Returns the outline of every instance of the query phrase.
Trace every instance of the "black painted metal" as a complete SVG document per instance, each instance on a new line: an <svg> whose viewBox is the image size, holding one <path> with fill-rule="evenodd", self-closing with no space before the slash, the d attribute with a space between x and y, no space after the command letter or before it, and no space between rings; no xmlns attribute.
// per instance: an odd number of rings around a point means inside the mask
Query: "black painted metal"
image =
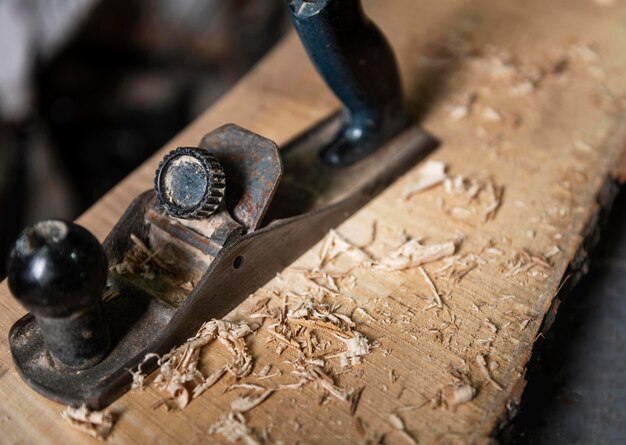
<svg viewBox="0 0 626 445"><path fill-rule="evenodd" d="M359 161L403 130L409 123L399 73L393 52L383 35L376 26L363 12L360 0L289 0L292 21L312 61L329 86L344 105L345 123L320 152L325 163L331 166L344 167Z"/></svg>

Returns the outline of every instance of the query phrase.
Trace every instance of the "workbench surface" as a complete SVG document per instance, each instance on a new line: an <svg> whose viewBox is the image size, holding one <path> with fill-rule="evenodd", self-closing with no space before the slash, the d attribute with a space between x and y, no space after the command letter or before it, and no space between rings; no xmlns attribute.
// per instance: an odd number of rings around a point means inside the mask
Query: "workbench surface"
<svg viewBox="0 0 626 445"><path fill-rule="evenodd" d="M344 247L338 258L320 263L320 244L225 318L263 324L245 340L254 361L253 373L237 381L276 390L259 405L236 417L244 443L374 443L384 436L385 443L487 443L514 413L525 385L525 371L537 336L549 326L558 310L559 292L575 283L585 265L586 254L603 208L609 208L618 177L624 178L624 99L626 92L626 3L588 0L466 1L381 0L365 2L366 9L388 36L395 49L414 116L442 143L428 158L337 229L334 242ZM196 145L204 134L231 121L282 144L336 109L337 103L310 65L295 35L289 35L228 94L78 220L102 240L135 195L151 187L155 168L162 155L176 146ZM224 391L236 381L229 374L183 409L154 407L165 395L152 386L129 393L110 406L117 419L108 440L112 443L229 443L217 427L219 419L233 412L231 401L242 396L258 397L251 385ZM271 307L327 304L351 319L372 348L358 363L342 366L341 359L326 357L324 371L332 383L312 379L306 384L295 371L293 346L279 354L270 319L250 317L266 302ZM25 312L9 295L4 282L0 289L0 443L84 443L91 439L70 427L59 415L64 408L37 395L24 384L12 366L7 340L8 328ZM384 268L400 246L419 250L418 240L424 246L454 244L454 251L437 260L403 270ZM207 374L223 365L231 355L217 342L207 347L202 360ZM446 178L425 191L416 187L425 174L445 166ZM318 328L307 332L331 349L341 351L342 341Z"/></svg>

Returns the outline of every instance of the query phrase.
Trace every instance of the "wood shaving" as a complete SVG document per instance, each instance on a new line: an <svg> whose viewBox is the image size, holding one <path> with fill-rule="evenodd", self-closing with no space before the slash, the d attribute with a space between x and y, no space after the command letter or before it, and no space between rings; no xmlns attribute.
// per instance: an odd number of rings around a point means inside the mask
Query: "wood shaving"
<svg viewBox="0 0 626 445"><path fill-rule="evenodd" d="M225 392L227 392L238 389L243 389L257 391L263 391L267 390L267 388L261 385L256 384L252 383L235 383L230 385L226 388Z"/></svg>
<svg viewBox="0 0 626 445"><path fill-rule="evenodd" d="M501 114L498 111L491 107L485 107L482 111L482 118L487 121L490 122L498 122L496 123L502 122L503 119Z"/></svg>
<svg viewBox="0 0 626 445"><path fill-rule="evenodd" d="M106 410L102 411L96 411L88 409L84 404L80 408L75 408L68 406L61 414L62 418L70 424L74 428L95 438L104 440L109 436L114 424L114 420L112 414Z"/></svg>
<svg viewBox="0 0 626 445"><path fill-rule="evenodd" d="M434 300L432 304L424 309L427 310L432 308L443 309L443 303L437 289L429 275L426 272L423 267L420 266L418 270L420 271L425 280L432 292Z"/></svg>
<svg viewBox="0 0 626 445"><path fill-rule="evenodd" d="M272 366L268 364L267 363L257 374L257 376L263 378L261 377L266 377L269 373L270 371Z"/></svg>
<svg viewBox="0 0 626 445"><path fill-rule="evenodd" d="M443 388L442 394L447 406L452 407L466 403L470 401L475 397L476 391L474 387L470 383L461 384L449 385Z"/></svg>
<svg viewBox="0 0 626 445"><path fill-rule="evenodd" d="M375 264L375 268L390 271L399 271L421 266L451 256L455 253L456 247L455 243L451 241L437 244L422 245L418 239L413 239L405 243L386 257Z"/></svg>
<svg viewBox="0 0 626 445"><path fill-rule="evenodd" d="M274 389L266 390L256 397L238 397L231 402L231 409L240 413L244 413L256 407L262 403L270 396L274 393Z"/></svg>
<svg viewBox="0 0 626 445"><path fill-rule="evenodd" d="M319 267L322 268L333 261L341 255L345 254L357 261L362 263L372 261L372 259L365 251L344 239L336 230L331 229L322 241L320 250L318 255L319 259Z"/></svg>
<svg viewBox="0 0 626 445"><path fill-rule="evenodd" d="M484 378L498 390L503 390L503 387L493 379L488 369L485 357L481 354L478 354L475 359L476 363L478 366Z"/></svg>
<svg viewBox="0 0 626 445"><path fill-rule="evenodd" d="M357 307L354 312L356 315L357 313L361 315L365 318L373 322L376 322L376 319L369 314L365 309L361 307Z"/></svg>
<svg viewBox="0 0 626 445"><path fill-rule="evenodd" d="M453 207L449 210L449 214L455 219L463 221L472 219L475 214L475 210L474 212L473 209L469 209L464 207L460 207L456 206L457 207Z"/></svg>
<svg viewBox="0 0 626 445"><path fill-rule="evenodd" d="M148 354L136 371L130 371L133 375L133 382L137 381L140 388L143 384L141 365L156 357L159 367L158 374L153 383L156 388L168 394L168 398L163 401L168 408L173 406L183 410L191 400L198 397L205 391L216 383L227 372L238 378L251 374L253 363L252 356L248 353L245 341L245 337L253 332L253 328L243 321L238 323L220 320L213 320L203 324L196 335L185 343L161 357L154 354ZM223 344L231 354L232 358L231 362L210 374L206 375L198 369L202 349L216 340Z"/></svg>
<svg viewBox="0 0 626 445"><path fill-rule="evenodd" d="M478 96L476 93L472 92L461 96L451 108L449 114L452 119L456 121L463 119L469 116L471 112L473 104L474 104Z"/></svg>
<svg viewBox="0 0 626 445"><path fill-rule="evenodd" d="M450 195L461 198L465 201L465 206L452 206L449 212L455 219L464 220L469 220L477 213L482 217L482 222L486 222L493 219L501 205L504 188L497 185L492 178L484 179L457 175L446 178L444 182L444 190Z"/></svg>
<svg viewBox="0 0 626 445"><path fill-rule="evenodd" d="M468 178L460 175L449 177L444 181L444 189L448 194L455 195L465 195L470 200L471 200L477 197L481 189L481 183L475 178Z"/></svg>
<svg viewBox="0 0 626 445"><path fill-rule="evenodd" d="M362 393L365 388L366 387L361 387L353 392L351 395L351 405L350 412L352 416L354 416L357 410L359 402L361 398Z"/></svg>
<svg viewBox="0 0 626 445"><path fill-rule="evenodd" d="M442 267L436 270L435 273L437 276L441 276L445 275L453 284L457 284L468 274L480 265L486 264L487 262L474 253L469 253L462 255L456 255L444 260Z"/></svg>
<svg viewBox="0 0 626 445"><path fill-rule="evenodd" d="M158 258L158 251L153 252L137 235L131 233L130 238L132 246L126 253L122 261L109 269L121 275L139 275L150 280L154 279L158 270L166 270L167 266Z"/></svg>
<svg viewBox="0 0 626 445"><path fill-rule="evenodd" d="M339 338L344 342L347 350L339 355L341 366L345 367L349 365L356 365L361 363L361 357L369 354L371 349L368 339L358 332L356 330L353 337L348 339Z"/></svg>
<svg viewBox="0 0 626 445"><path fill-rule="evenodd" d="M446 178L446 165L442 162L430 160L424 163L420 169L416 173L416 178L404 189L403 198L406 199L417 193L421 192L442 183Z"/></svg>
<svg viewBox="0 0 626 445"><path fill-rule="evenodd" d="M488 201L485 207L482 211L483 221L484 222L491 220L495 217L495 215L501 204L503 192L504 189L502 187L498 187L491 178L487 179L485 189L488 197Z"/></svg>
<svg viewBox="0 0 626 445"><path fill-rule="evenodd" d="M403 420L399 415L395 414L390 414L388 419L393 428L398 431L405 440L409 443L413 445L417 445L418 443L416 439L409 433L406 431L405 424Z"/></svg>
<svg viewBox="0 0 626 445"><path fill-rule="evenodd" d="M338 312L336 307L321 303L307 298L296 307L291 308L286 305L279 310L268 311L268 315L273 322L268 328L271 340L295 351L298 355L295 361L290 362L293 368L291 374L298 378L298 382L290 387L300 387L308 383L313 383L320 388L325 390L331 395L344 402L349 402L353 393L350 389L345 389L336 385L334 377L326 365L326 358L338 357L342 366L355 365L360 363L362 357L370 353L371 349L370 341L356 329L356 325L351 318ZM339 340L345 350L339 353L325 353L326 349L332 345L329 341L323 341L316 336L319 332L325 334L331 339Z"/></svg>
<svg viewBox="0 0 626 445"><path fill-rule="evenodd" d="M514 276L523 273L531 273L536 269L540 269L545 271L550 270L552 266L547 258L539 254L534 254L523 249L522 251L515 254L512 259L507 261L504 266L506 270L506 276Z"/></svg>
<svg viewBox="0 0 626 445"><path fill-rule="evenodd" d="M546 259L549 259L557 255L561 252L560 248L558 246L554 245L544 255Z"/></svg>
<svg viewBox="0 0 626 445"><path fill-rule="evenodd" d="M218 419L215 423L211 425L208 431L208 435L220 434L227 440L232 443L241 441L246 445L261 445L262 442L258 435L249 427L243 414L236 411L231 411Z"/></svg>
<svg viewBox="0 0 626 445"><path fill-rule="evenodd" d="M306 383L311 382L315 384L319 387L326 390L330 394L343 402L350 402L352 391L340 387L336 385L333 376L329 373L319 364L310 361L298 360L294 365L294 369L293 374L299 377L302 382Z"/></svg>

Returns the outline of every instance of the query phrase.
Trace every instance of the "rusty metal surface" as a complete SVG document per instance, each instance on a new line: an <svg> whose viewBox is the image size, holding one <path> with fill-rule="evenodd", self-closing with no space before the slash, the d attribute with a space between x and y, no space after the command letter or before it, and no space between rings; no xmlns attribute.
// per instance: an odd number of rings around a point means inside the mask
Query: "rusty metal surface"
<svg viewBox="0 0 626 445"><path fill-rule="evenodd" d="M202 140L199 146L214 154L219 160L223 167L226 175L226 200L228 209L233 217L249 231L255 230L260 224L282 176L282 167L281 158L276 144L270 140L255 134L235 125L230 124L219 128L206 135Z"/></svg>
<svg viewBox="0 0 626 445"><path fill-rule="evenodd" d="M248 225L249 232L229 240L208 265L201 279L187 297L175 305L167 305L147 288L139 288L137 282L110 272L109 281L121 295L104 305L114 342L111 354L98 365L79 374L55 367L48 359L42 337L34 319L29 314L17 322L11 331L10 342L16 366L26 382L45 396L58 401L75 405L84 403L93 408L103 408L129 389L132 379L128 370L138 365L147 352L162 354L194 335L201 324L208 319L223 317L249 295L290 264L323 237L329 229L338 225L411 167L437 145L436 141L417 127L412 127L378 150L366 160L345 169L333 169L332 173L319 163L318 150L338 120L334 118L321 124L285 148L284 153L287 175L297 176L299 170L307 165L313 173L303 180L308 198L302 201L302 193L288 193L289 184L285 184L283 193L266 219L263 227L255 230L269 206L281 172L280 158L273 158L275 146L259 136L232 126L222 127L235 136L234 143L224 139L225 132L203 138L203 145L217 144L216 156L228 158L225 166L244 158L248 154L254 157L243 162L241 193L260 181L260 190L229 204ZM104 244L110 264L116 264L131 247L130 234L135 234L145 240L152 224L156 221L153 214L154 192L146 192L133 203L112 231ZM192 241L185 244L196 252L200 246L197 233L187 234L176 241ZM253 165L259 161L269 163L259 176ZM150 373L156 366L156 361L151 361L141 368ZM253 151L264 144L266 154L260 158ZM225 155L229 147L240 155ZM158 286L159 276L152 285ZM176 230L169 233L176 237Z"/></svg>

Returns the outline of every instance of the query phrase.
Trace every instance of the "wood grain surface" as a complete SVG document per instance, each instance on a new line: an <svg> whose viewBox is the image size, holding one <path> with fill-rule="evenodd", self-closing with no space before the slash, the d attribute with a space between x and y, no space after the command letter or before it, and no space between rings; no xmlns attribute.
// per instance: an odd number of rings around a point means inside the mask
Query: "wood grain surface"
<svg viewBox="0 0 626 445"><path fill-rule="evenodd" d="M382 0L365 2L366 9L388 36L396 51L415 118L442 143L429 159L445 163L449 177L446 188L442 184L404 199L404 191L419 179L419 165L337 229L341 236L356 245L366 245L371 256L382 259L409 237L430 244L453 240L458 244L453 274L441 261L423 267L441 295L444 308L427 310L432 292L419 269L389 272L357 264L347 256L329 266L331 274L350 269L355 281L325 303L341 305L337 311L352 317L359 329L378 346L357 365L345 368L331 362L337 386L364 389L355 411L313 384L277 392L244 416L252 433L273 443L464 443L488 443L515 410L525 384L525 371L535 340L545 325L559 287L568 274L579 271L586 238L596 224L599 207L610 203L603 193L611 189L626 139L623 110L626 91L626 3L622 1L562 0L491 1L431 0ZM225 123L235 123L282 144L337 108L337 103L309 63L297 39L291 33L227 95L78 219L102 240L134 196L150 187L159 157L176 146L195 145L205 133ZM117 419L109 443L229 443L225 437L207 432L241 391L225 392L226 378L180 411L151 407L163 395L154 389L130 392L110 407ZM23 383L13 368L7 342L9 328L24 312L2 283L0 293L0 443L88 443L93 439L69 427L59 415L64 408L37 395ZM255 373L267 364L284 373L274 381L289 382L289 352L277 355L265 323L247 342L255 360ZM226 318L246 321L251 307L271 289L285 293L298 288L294 272L281 275ZM459 379L476 390L473 400L454 406L445 394ZM211 345L203 358L206 367L213 370L228 354L220 345ZM295 263L293 270L314 267L318 246ZM499 204L489 218L490 186L497 191ZM254 374L241 380L260 383ZM370 243L374 223L377 229L374 243ZM477 196L466 190L478 184Z"/></svg>

